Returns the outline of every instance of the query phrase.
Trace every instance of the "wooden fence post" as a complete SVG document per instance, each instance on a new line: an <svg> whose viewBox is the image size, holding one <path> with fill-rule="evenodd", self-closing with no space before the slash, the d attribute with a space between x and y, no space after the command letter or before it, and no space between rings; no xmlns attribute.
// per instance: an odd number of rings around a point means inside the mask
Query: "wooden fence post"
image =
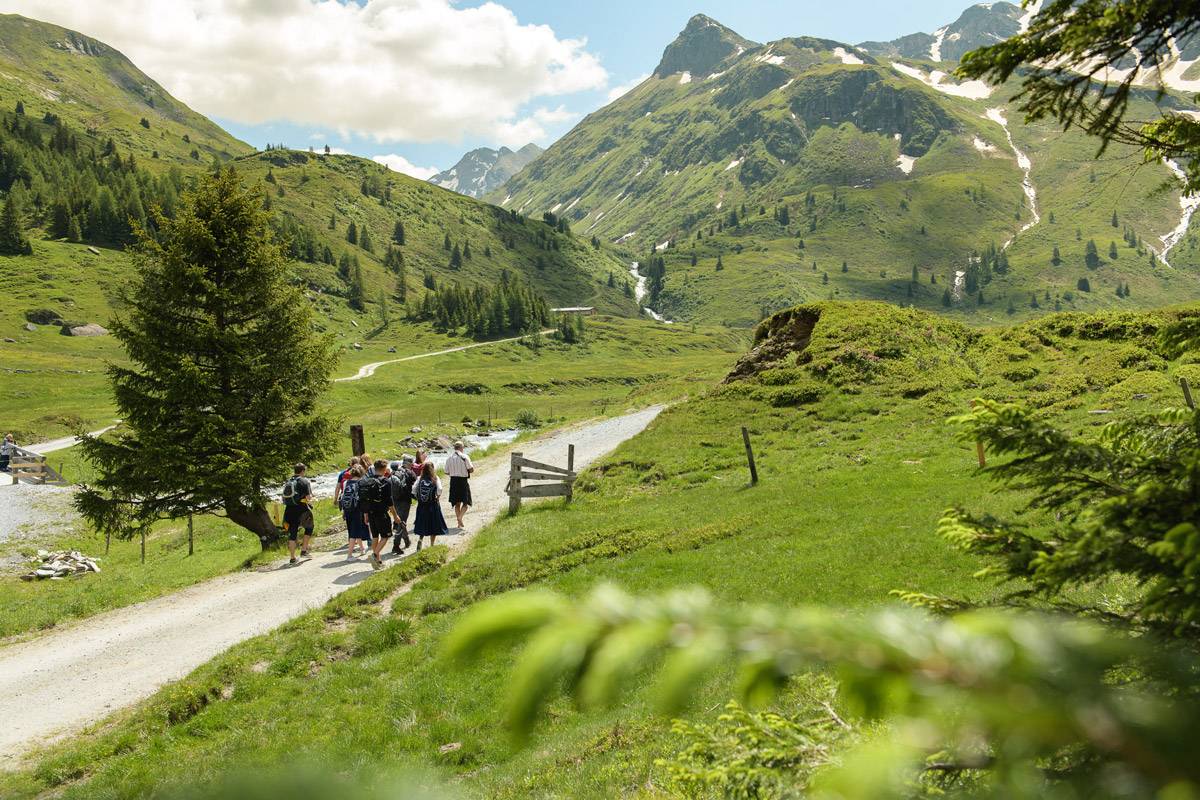
<svg viewBox="0 0 1200 800"><path fill-rule="evenodd" d="M1185 402L1188 408L1195 411L1196 406L1192 395L1190 385L1187 379L1181 376L1180 381L1180 385L1184 395Z"/></svg>
<svg viewBox="0 0 1200 800"><path fill-rule="evenodd" d="M981 440L976 440L976 446L978 463L981 468L986 466L986 457L984 445ZM973 410L976 407L976 402L972 399L970 406Z"/></svg>
<svg viewBox="0 0 1200 800"><path fill-rule="evenodd" d="M141 562L144 566L146 557L146 535L145 526L143 526L140 531L140 540Z"/></svg>
<svg viewBox="0 0 1200 800"><path fill-rule="evenodd" d="M567 469L570 473L574 474L575 450L575 444L568 444L568 460ZM573 500L573 480L566 483L567 488L565 497L568 503Z"/></svg>
<svg viewBox="0 0 1200 800"><path fill-rule="evenodd" d="M741 430L746 451L751 478L751 485L756 485L758 481L758 475L749 433L747 428L744 425Z"/></svg>
<svg viewBox="0 0 1200 800"><path fill-rule="evenodd" d="M188 520L188 557L192 556L194 552L193 535L194 535L193 526L193 516L189 513Z"/></svg>
<svg viewBox="0 0 1200 800"><path fill-rule="evenodd" d="M363 425L350 425L350 432L351 444L352 452L352 456L360 456L366 452Z"/></svg>
<svg viewBox="0 0 1200 800"><path fill-rule="evenodd" d="M509 500L509 513L513 514L517 513L521 505L521 478L520 473L519 460L524 454L520 452L513 452L511 455L510 478L508 486Z"/></svg>

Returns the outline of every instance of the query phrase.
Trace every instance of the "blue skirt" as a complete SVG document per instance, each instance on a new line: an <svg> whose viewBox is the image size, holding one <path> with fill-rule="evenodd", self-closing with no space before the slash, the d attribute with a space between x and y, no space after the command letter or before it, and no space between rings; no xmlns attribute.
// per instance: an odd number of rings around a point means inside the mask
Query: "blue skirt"
<svg viewBox="0 0 1200 800"><path fill-rule="evenodd" d="M418 503L412 532L419 537L445 535L449 532L440 506L440 502L436 500L428 503Z"/></svg>

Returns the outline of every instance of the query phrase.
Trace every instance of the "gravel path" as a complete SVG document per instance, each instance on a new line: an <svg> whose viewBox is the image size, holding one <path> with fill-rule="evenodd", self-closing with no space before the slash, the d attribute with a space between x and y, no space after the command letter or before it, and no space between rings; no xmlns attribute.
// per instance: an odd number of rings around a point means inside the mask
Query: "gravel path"
<svg viewBox="0 0 1200 800"><path fill-rule="evenodd" d="M366 364L360 368L356 375L334 379L334 382L347 382L361 380L373 376L378 368L392 364L411 361L459 352L476 348L516 341L524 337L513 337L504 339L477 343L426 353ZM540 332L544 335L553 333L552 328Z"/></svg>
<svg viewBox="0 0 1200 800"><path fill-rule="evenodd" d="M179 678L238 642L269 631L371 576L369 563L332 553L318 553L311 560L291 568L284 560L262 571L242 572L224 576L158 599L107 612L27 641L0 648L0 765L12 765L25 752L99 720L114 711L143 700L165 684ZM658 406L618 417L586 424L521 443L520 450L531 459L565 465L567 444L576 444L576 468L581 469L643 430L663 409ZM508 462L500 459L479 469L471 483L477 503L467 518L468 531L447 538L454 558L466 547L474 533L497 517L507 505Z"/></svg>

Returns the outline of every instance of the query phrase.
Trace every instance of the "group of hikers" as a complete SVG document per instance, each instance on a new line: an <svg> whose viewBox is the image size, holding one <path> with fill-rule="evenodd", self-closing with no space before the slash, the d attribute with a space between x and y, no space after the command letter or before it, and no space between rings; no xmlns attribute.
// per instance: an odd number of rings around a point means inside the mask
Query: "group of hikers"
<svg viewBox="0 0 1200 800"><path fill-rule="evenodd" d="M342 513L347 529L347 559L369 554L373 568L381 569L384 550L392 539L391 554L402 555L412 544L408 522L415 501L416 511L411 532L417 537L416 550L421 550L425 537L433 546L437 536L448 534L448 528L441 509L443 489L435 464L419 449L415 456L405 454L399 461L373 460L366 454L351 458L347 467L338 477L333 499ZM312 512L313 492L304 464L295 464L294 474L283 487L283 527L287 533L290 564L297 564L297 547L300 557L307 557L315 525ZM444 469L450 478L449 501L454 508L458 529L464 528L464 517L473 502L469 480L475 468L462 443L457 441Z"/></svg>

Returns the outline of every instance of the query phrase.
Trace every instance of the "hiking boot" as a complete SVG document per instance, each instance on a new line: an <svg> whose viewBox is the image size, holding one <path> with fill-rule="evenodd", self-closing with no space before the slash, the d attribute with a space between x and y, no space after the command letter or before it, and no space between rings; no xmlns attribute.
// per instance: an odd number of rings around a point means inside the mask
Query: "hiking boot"
<svg viewBox="0 0 1200 800"><path fill-rule="evenodd" d="M378 570L383 567L383 563L381 559L377 556L372 554L371 560L373 569Z"/></svg>
<svg viewBox="0 0 1200 800"><path fill-rule="evenodd" d="M294 556L292 556L289 563L293 565L297 563L298 559Z"/></svg>
<svg viewBox="0 0 1200 800"><path fill-rule="evenodd" d="M422 548L422 539L418 538L416 549L419 552Z"/></svg>
<svg viewBox="0 0 1200 800"><path fill-rule="evenodd" d="M302 556L300 557L309 557L310 554L308 550L302 550L300 555Z"/></svg>

